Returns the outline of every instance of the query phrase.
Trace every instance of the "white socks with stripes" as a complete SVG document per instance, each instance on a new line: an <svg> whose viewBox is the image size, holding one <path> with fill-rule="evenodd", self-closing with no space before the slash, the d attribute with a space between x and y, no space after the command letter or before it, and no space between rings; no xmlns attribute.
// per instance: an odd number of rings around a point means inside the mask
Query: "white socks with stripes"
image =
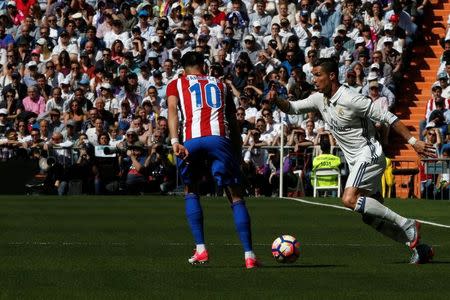
<svg viewBox="0 0 450 300"><path fill-rule="evenodd" d="M406 224L408 218L405 218L396 213L379 202L375 199L370 197L366 197L362 196L358 200L354 210L364 215L365 214L392 222L393 223L401 228Z"/></svg>

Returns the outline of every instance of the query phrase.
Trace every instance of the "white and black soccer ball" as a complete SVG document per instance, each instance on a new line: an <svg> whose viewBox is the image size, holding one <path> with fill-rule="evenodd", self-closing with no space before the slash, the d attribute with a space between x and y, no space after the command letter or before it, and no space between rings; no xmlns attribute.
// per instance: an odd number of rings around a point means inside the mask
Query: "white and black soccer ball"
<svg viewBox="0 0 450 300"><path fill-rule="evenodd" d="M298 258L300 254L300 244L296 238L290 235L282 235L277 237L272 244L272 254L276 261L280 263L291 263L295 262Z"/></svg>

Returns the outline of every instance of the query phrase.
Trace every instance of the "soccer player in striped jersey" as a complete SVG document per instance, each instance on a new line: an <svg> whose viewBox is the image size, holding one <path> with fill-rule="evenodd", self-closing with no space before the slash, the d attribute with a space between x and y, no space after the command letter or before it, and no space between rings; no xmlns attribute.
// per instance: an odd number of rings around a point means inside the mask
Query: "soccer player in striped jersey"
<svg viewBox="0 0 450 300"><path fill-rule="evenodd" d="M430 260L433 252L432 248L422 244L418 247L420 240L420 223L416 220L405 218L383 205L383 200L380 193L381 177L385 169L385 157L380 144L375 138L375 130L373 122L380 122L390 125L393 130L407 141L421 157L435 157L435 150L431 144L416 140L411 134L405 125L392 113L383 109L366 97L354 92L346 86L339 84L338 64L332 59L322 58L313 63L313 80L318 92L301 101L290 101L279 99L274 91L269 91L269 98L284 112L290 114L300 114L312 111L319 111L324 119L330 126L331 132L344 153L345 158L350 167L350 171L342 199L343 204L347 207L362 214L364 222L370 225L385 235L397 241L405 243L413 251L410 263L422 263Z"/></svg>
<svg viewBox="0 0 450 300"><path fill-rule="evenodd" d="M177 164L185 186L185 206L187 218L196 244L196 249L193 256L188 260L190 264L208 263L208 252L205 246L203 226L203 214L200 202L197 184L204 173L205 160L210 166L211 172L218 185L224 187L232 208L235 225L245 252L244 256L246 268L258 267L258 263L252 248L250 217L243 199L240 184L240 137L235 118L235 106L224 82L216 78L203 74L204 58L202 54L195 52L188 52L180 60L185 73L168 84L167 88L168 118L172 147L177 159ZM180 133L177 109L182 110L182 128ZM183 136L183 141L180 141L179 133Z"/></svg>

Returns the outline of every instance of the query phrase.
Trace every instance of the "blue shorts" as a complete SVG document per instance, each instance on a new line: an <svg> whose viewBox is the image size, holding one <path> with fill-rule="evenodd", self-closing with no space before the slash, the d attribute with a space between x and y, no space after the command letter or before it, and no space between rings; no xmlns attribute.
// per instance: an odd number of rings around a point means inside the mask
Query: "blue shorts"
<svg viewBox="0 0 450 300"><path fill-rule="evenodd" d="M210 167L211 174L215 179L218 186L228 186L240 184L241 180L239 164L236 156L233 152L232 142L229 139L221 136L207 136L192 139L185 142L184 146L189 152L189 156L184 160L177 158L177 164L179 172L184 183L188 185L195 183L208 172L207 167Z"/></svg>

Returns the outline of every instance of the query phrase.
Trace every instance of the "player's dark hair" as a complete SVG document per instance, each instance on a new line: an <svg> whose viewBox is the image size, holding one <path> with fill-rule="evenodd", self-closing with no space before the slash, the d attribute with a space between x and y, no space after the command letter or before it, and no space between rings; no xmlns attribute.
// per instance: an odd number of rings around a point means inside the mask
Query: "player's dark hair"
<svg viewBox="0 0 450 300"><path fill-rule="evenodd" d="M331 73L335 73L337 78L339 72L339 68L338 64L335 59L329 58L319 58L313 62L313 67L321 67L323 71L329 74Z"/></svg>
<svg viewBox="0 0 450 300"><path fill-rule="evenodd" d="M201 53L193 51L191 51L184 54L181 59L181 64L183 68L196 66L201 67L204 65L204 55Z"/></svg>

